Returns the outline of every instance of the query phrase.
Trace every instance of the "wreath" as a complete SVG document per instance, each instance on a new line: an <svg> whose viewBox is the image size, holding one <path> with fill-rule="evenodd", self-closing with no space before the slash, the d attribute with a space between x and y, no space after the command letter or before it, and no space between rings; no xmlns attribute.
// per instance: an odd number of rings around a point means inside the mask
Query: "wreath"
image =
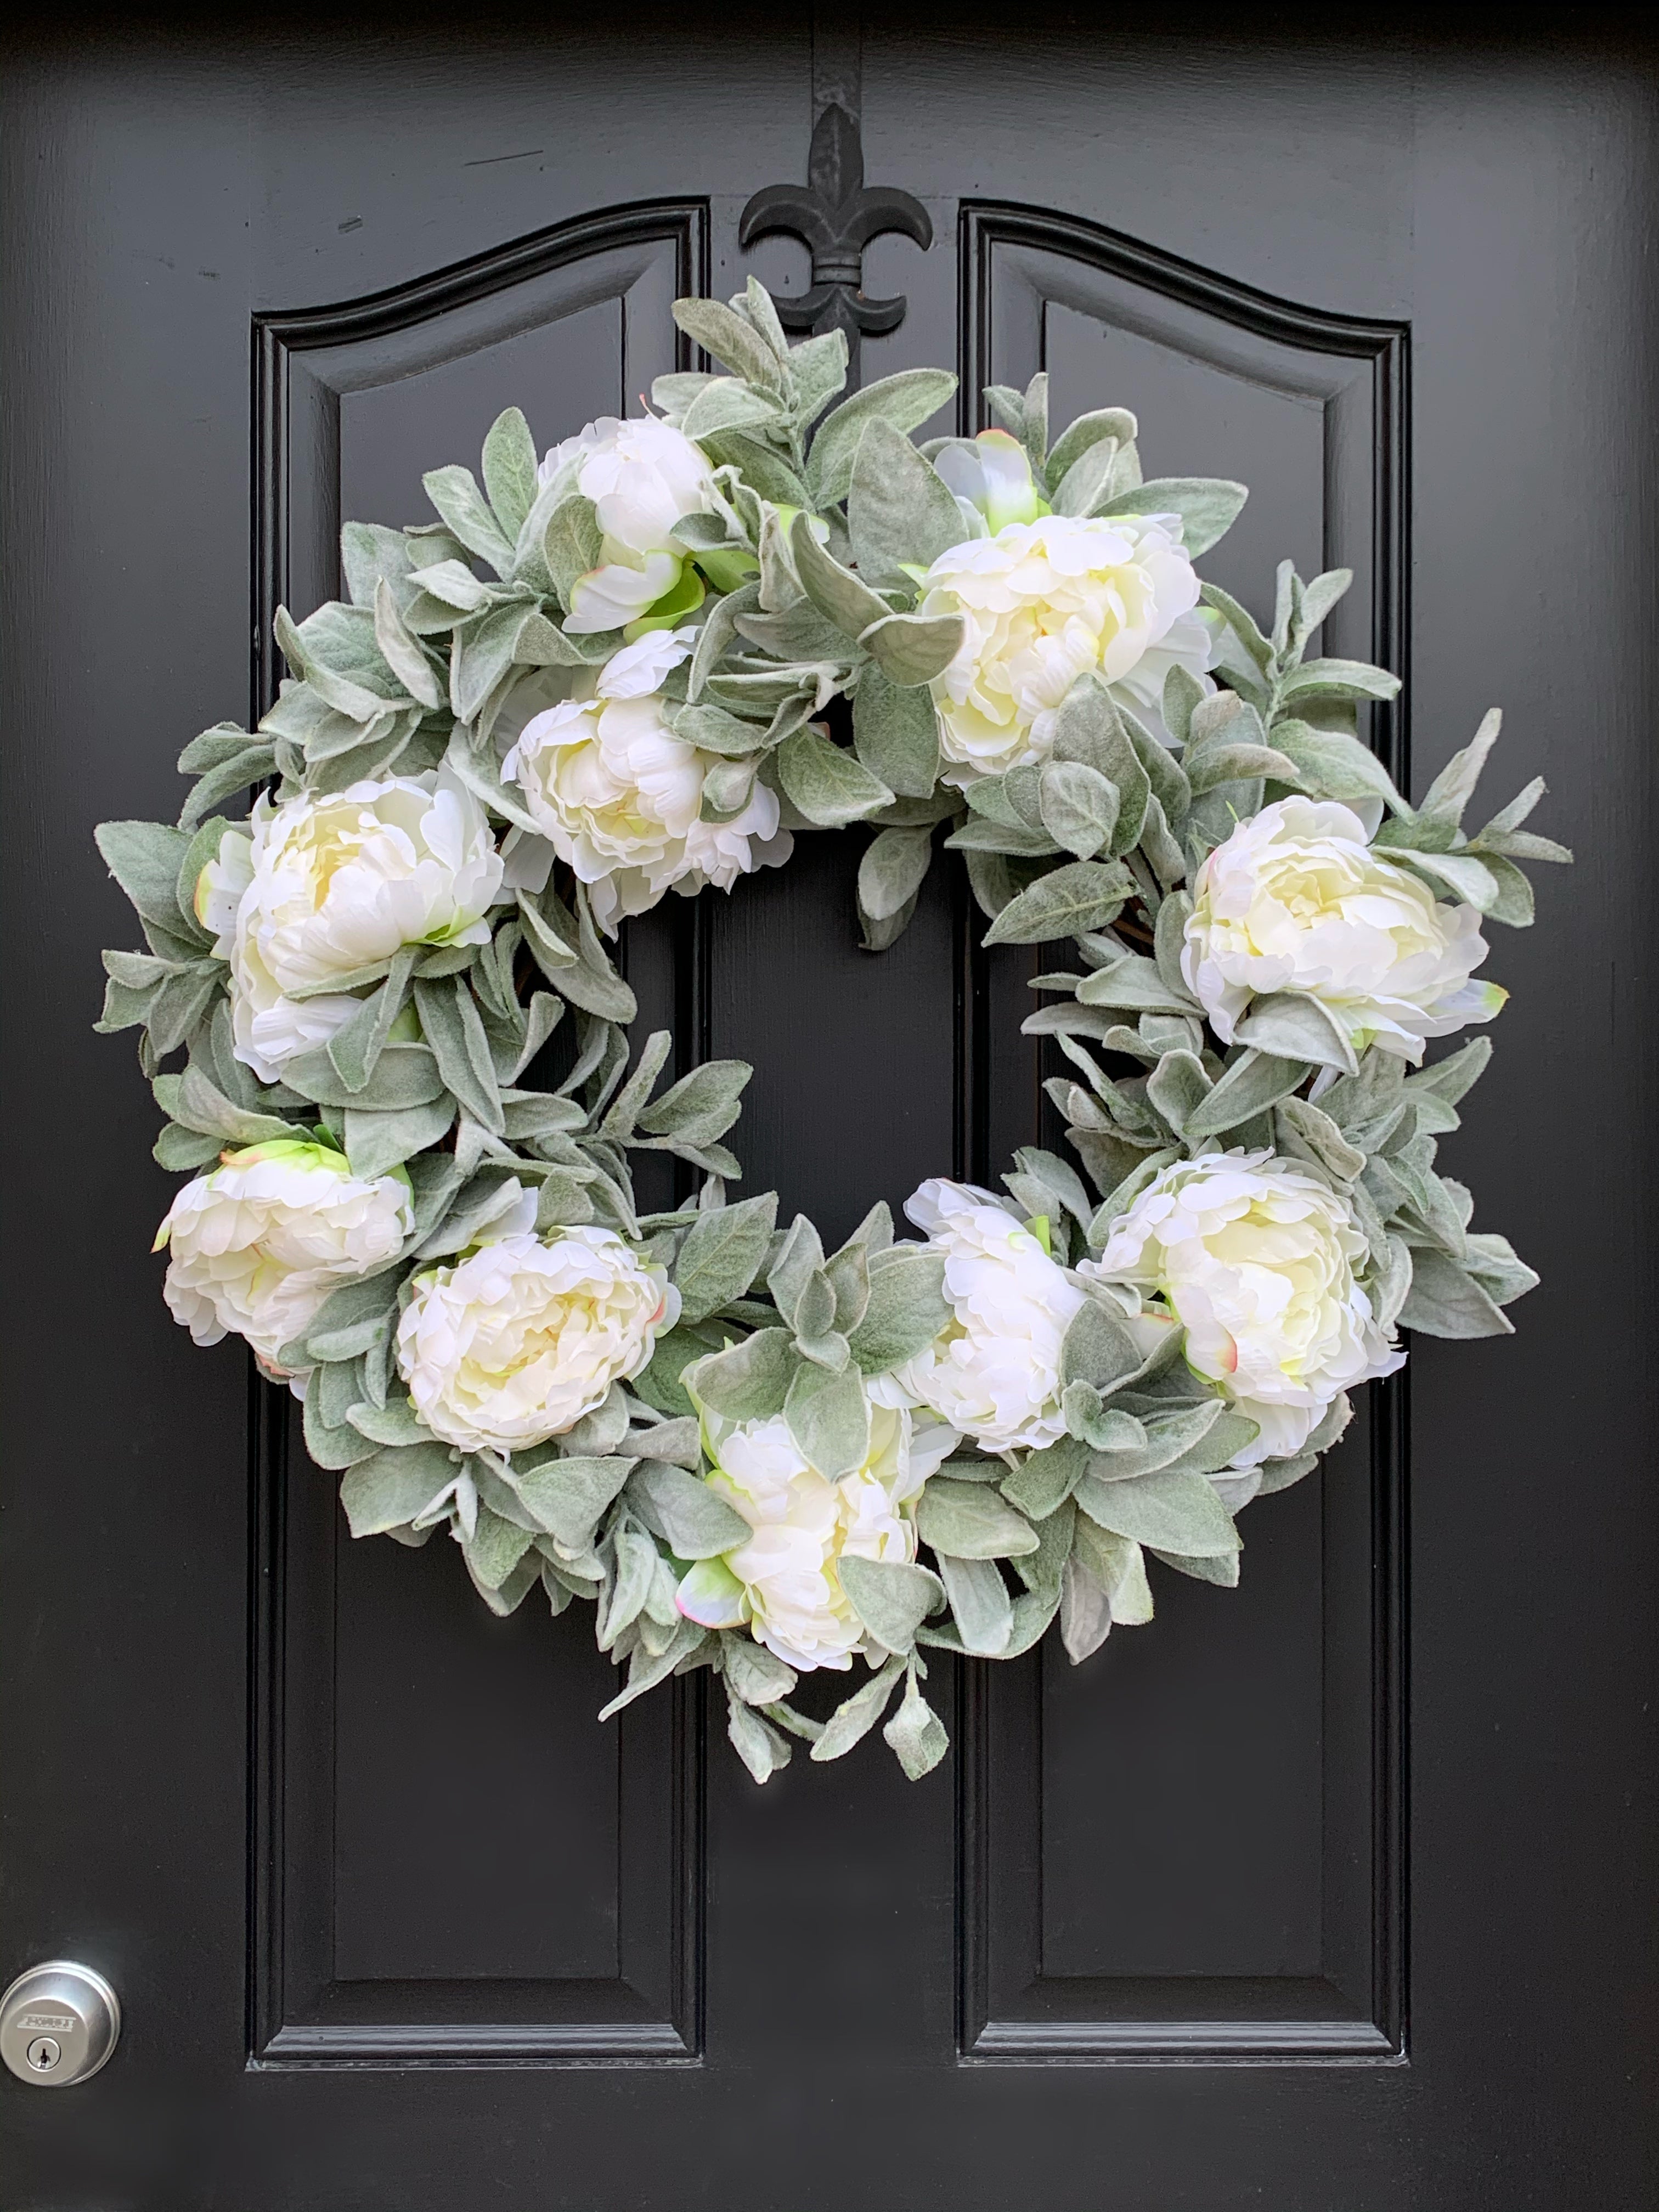
<svg viewBox="0 0 1659 2212"><path fill-rule="evenodd" d="M1424 1066L1425 1045L1497 1013L1481 925L1534 918L1523 862L1571 857L1522 825L1545 787L1536 781L1473 836L1462 826L1498 714L1412 807L1356 733L1358 709L1400 689L1383 670L1307 651L1351 576L1280 571L1270 628L1194 571L1246 498L1233 483L1141 477L1133 416L1107 407L1048 437L1046 380L986 392L991 429L915 442L957 379L915 368L842 398L848 351L839 331L789 346L763 289L678 302L678 324L730 373L665 375L643 419L595 422L541 458L517 409L490 428L481 466L428 474L434 523L343 529L344 600L275 624L289 675L256 730L216 725L179 757L193 784L177 824L106 823L100 849L140 916L148 951L110 952L103 1031L132 1029L165 1121L155 1158L186 1176L161 1227L168 1307L202 1345L235 1333L301 1401L307 1450L339 1480L350 1531L416 1546L447 1530L489 1607L592 1603L598 1644L627 1674L603 1718L674 1675L708 1668L724 1683L732 1742L759 1782L787 1760L793 1735L833 1759L878 1724L915 1778L947 1747L922 1688L933 1650L1011 1659L1057 1626L1074 1662L1154 1612L1147 1559L1216 1585L1237 1582L1240 1508L1306 1475L1346 1426L1354 1388L1401 1364L1401 1328L1453 1338L1509 1332L1503 1308L1537 1280L1435 1159L1491 1049L1481 1036ZM903 930L938 848L963 854L990 943L1062 946L1025 1030L1053 1038L1068 1071L1047 1083L1079 1163L1024 1148L996 1193L937 1179L908 1201L909 1238L878 1203L838 1250L768 1196L732 1197L744 1063L713 1060L660 1089L669 1035L629 1048L635 1003L607 947L624 916L787 860L794 830L873 826L857 876L864 945L878 953ZM638 1212L629 1160L647 1151L685 1163L678 1207ZM823 1723L790 1704L801 1674L861 1662L856 1687Z"/></svg>

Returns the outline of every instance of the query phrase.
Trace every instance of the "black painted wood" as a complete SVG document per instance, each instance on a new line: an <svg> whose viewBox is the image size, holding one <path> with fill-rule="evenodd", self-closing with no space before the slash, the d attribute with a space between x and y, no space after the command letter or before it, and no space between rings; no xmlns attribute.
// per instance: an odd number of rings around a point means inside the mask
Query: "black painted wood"
<svg viewBox="0 0 1659 2212"><path fill-rule="evenodd" d="M11 1085L5 1519L0 1547L1 1977L38 1957L83 1954L120 1988L126 2036L95 2085L57 2097L0 2081L8 2211L700 2207L1358 2212L1650 2203L1656 2018L1652 1406L1651 1078L1643 1052L1655 700L1650 54L1604 30L1547 58L1436 36L1252 47L1191 19L1140 41L1095 21L904 23L739 7L708 33L624 3L604 19L218 35L63 25L12 48L5 76L7 900ZM356 1547L233 1348L198 1354L167 1318L148 1246L168 1183L146 1160L154 1110L121 1046L91 1037L99 946L131 933L88 842L102 816L172 811L177 747L244 701L272 600L325 595L341 511L413 519L419 467L465 458L508 396L549 441L678 358L665 307L678 284L806 286L800 246L737 237L750 196L803 170L811 125L832 104L859 112L866 173L916 197L934 238L875 237L863 289L908 307L864 341L864 376L954 355L973 380L1049 368L1061 410L1106 397L1136 407L1152 465L1254 477L1257 495L1212 572L1259 605L1279 550L1360 572L1330 644L1412 666L1417 785L1504 699L1507 787L1546 774L1552 830L1594 855L1491 963L1516 994L1451 1164L1547 1276L1508 1343L1424 1346L1322 1480L1249 1510L1239 1594L1162 1580L1159 1618L1074 1673L1053 1656L939 1677L957 1748L928 1784L906 1786L878 1746L754 1790L690 1686L602 1729L580 1618L490 1620L443 1547ZM984 1177L1041 1128L1040 1061L1017 1035L1029 957L982 957L959 884L940 869L908 937L879 962L857 953L849 906L859 838L805 837L792 867L632 927L623 951L648 1024L758 1065L739 1141L750 1180L836 1229L942 1168ZM1553 1085L1596 1085L1597 1136L1565 1185ZM1405 773L1402 724L1372 733Z"/></svg>
<svg viewBox="0 0 1659 2212"><path fill-rule="evenodd" d="M1320 1476L1250 1517L1249 1588L1230 1596L1161 1574L1158 1648L1123 1636L1076 1673L1047 1648L1010 1667L966 1670L962 1704L960 2039L972 2058L1165 2052L1399 2057L1406 2022L1401 1553L1406 1376L1373 1389L1360 1419ZM1402 323L1328 314L1273 298L1079 217L1009 204L965 204L959 225L963 428L980 428L980 390L1048 374L1053 421L1063 424L1108 389L1139 413L1148 473L1209 472L1252 483L1251 501L1206 570L1249 602L1287 549L1305 574L1345 564L1357 579L1321 648L1408 669L1408 328ZM972 956L992 1042L979 1090L988 1104L978 1176L989 1180L1024 1131L1042 1076L1067 1070L1061 1054L1016 1036L1024 978L1047 963L1039 951ZM1403 787L1408 777L1404 709L1391 708L1368 733ZM1042 1107L1046 1141L1063 1147L1062 1125ZM1230 1836L1224 1880L1212 1867L1218 1836Z"/></svg>
<svg viewBox="0 0 1659 2212"><path fill-rule="evenodd" d="M250 1937L251 2057L257 2065L610 2057L685 2058L701 2041L701 1971L696 1917L702 1891L698 1685L685 1682L604 1730L591 1717L615 1690L585 1616L550 1624L538 1607L498 1625L476 1606L441 1545L411 1560L350 1544L328 1482L307 1463L282 1393L273 1392L253 1438L254 1585L261 1642L252 1673L258 1885ZM420 478L439 453L469 462L501 406L527 401L544 445L594 416L624 413L657 375L692 358L669 313L675 296L706 285L708 210L690 200L598 211L363 301L257 318L255 700L275 696L272 618L279 603L306 609L340 592L337 536L344 517L420 518L427 510ZM640 994L643 1027L674 1026L680 1068L702 1056L693 911L678 903L630 928L624 962Z"/></svg>

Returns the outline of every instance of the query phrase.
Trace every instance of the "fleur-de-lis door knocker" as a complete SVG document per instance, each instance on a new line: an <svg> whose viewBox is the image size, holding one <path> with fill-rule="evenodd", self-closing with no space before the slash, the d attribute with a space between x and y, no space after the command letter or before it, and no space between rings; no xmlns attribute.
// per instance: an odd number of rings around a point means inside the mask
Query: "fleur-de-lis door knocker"
<svg viewBox="0 0 1659 2212"><path fill-rule="evenodd" d="M933 243L933 226L927 210L914 196L896 187L866 187L859 125L843 106L832 103L824 108L812 133L806 186L786 183L761 189L748 201L740 221L739 244L745 250L760 237L784 233L805 242L811 254L811 287L799 296L774 295L779 318L787 331L819 335L839 327L848 336L850 388L858 386L861 337L885 335L899 326L908 307L906 296L868 300L861 289L864 252L874 237L896 233L908 236L925 250Z"/></svg>

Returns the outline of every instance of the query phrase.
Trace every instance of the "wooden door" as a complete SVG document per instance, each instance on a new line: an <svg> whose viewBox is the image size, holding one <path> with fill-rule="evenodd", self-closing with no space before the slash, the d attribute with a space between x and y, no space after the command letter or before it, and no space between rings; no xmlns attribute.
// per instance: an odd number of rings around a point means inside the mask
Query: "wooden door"
<svg viewBox="0 0 1659 2212"><path fill-rule="evenodd" d="M1644 976L1654 715L1650 55L1608 36L1547 54L1433 39L1270 45L1187 21L1137 38L1093 18L830 19L788 9L493 21L208 33L45 29L13 48L7 91L9 1250L3 1959L83 1956L121 1991L124 2043L97 2081L58 2097L3 2081L8 2204L269 2212L715 2206L1386 2212L1642 2203L1652 2190L1654 1502ZM1128 404L1157 472L1239 477L1253 501L1206 573L1260 608L1279 557L1358 572L1331 646L1405 674L1408 703L1372 736L1416 788L1502 700L1510 779L1549 778L1552 830L1589 857L1493 965L1515 997L1455 1163L1545 1277L1510 1342L1418 1347L1316 1478L1254 1509L1239 1592L1163 1578L1157 1624L1073 1671L1056 1650L943 1680L956 1748L914 1787L878 1750L752 1785L691 1680L599 1727L611 1677L582 1614L489 1616L446 1547L355 1544L283 1409L230 1346L204 1358L168 1322L148 1246L166 1201L146 1089L117 1047L94 1037L98 950L127 928L89 836L104 816L170 816L180 743L270 696L270 611L331 596L340 519L419 520L422 468L463 459L509 402L550 444L676 363L675 294L804 287L806 253L786 235L738 242L751 195L805 175L810 131L832 102L858 120L868 183L919 198L933 235L883 234L866 256L864 294L906 301L895 328L863 339L863 373L957 362L970 428L979 386L1049 371L1058 412ZM896 948L860 954L851 919L861 832L803 836L792 865L631 927L625 955L646 1028L672 1024L682 1062L737 1054L757 1066L737 1138L748 1179L836 1236L931 1173L989 1180L1041 1127L1040 1055L1018 1030L1033 956L980 952L963 884L941 866Z"/></svg>

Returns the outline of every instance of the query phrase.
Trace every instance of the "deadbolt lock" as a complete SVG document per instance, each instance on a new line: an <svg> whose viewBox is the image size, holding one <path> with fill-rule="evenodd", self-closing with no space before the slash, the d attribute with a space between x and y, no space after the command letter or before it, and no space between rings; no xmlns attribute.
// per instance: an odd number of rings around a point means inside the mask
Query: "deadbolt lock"
<svg viewBox="0 0 1659 2212"><path fill-rule="evenodd" d="M69 1961L52 1961L25 1971L0 1997L0 2057L15 2076L36 2087L67 2087L87 2080L102 2067L115 2047L120 2030L120 2008L113 1989L96 1971Z"/></svg>

